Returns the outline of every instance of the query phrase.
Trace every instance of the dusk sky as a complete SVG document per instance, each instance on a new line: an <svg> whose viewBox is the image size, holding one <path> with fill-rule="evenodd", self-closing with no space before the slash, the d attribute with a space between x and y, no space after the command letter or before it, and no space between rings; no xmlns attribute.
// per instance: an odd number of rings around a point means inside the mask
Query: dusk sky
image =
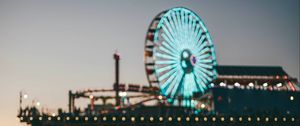
<svg viewBox="0 0 300 126"><path fill-rule="evenodd" d="M151 21L161 11L174 7L182 6L191 9L201 17L211 34L215 47L218 65L249 65L282 66L288 74L299 79L299 0L250 0L246 1L236 0L173 0L166 1L156 0L134 0L130 1L116 0L108 0L104 1L96 0L58 0L40 1L22 0L18 1L10 0L0 0L0 101L0 125L6 126L19 124L16 118L19 105L19 91L23 90L29 94L29 99L35 99L40 101L42 105L54 110L60 107L66 110L68 102L68 89L76 90L90 88L112 88L114 80L114 65L113 54L117 49L121 54L121 66L120 81L127 83L148 84L144 68L143 53L146 32Z"/></svg>

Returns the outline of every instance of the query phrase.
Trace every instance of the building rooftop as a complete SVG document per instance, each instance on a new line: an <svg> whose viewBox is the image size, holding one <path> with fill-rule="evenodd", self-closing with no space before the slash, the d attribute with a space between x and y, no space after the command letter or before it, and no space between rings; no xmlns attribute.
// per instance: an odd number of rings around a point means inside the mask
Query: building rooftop
<svg viewBox="0 0 300 126"><path fill-rule="evenodd" d="M288 75L283 69L281 66L236 66L224 65L220 65L216 67L218 75L234 75L241 76L245 75L252 76L281 76Z"/></svg>

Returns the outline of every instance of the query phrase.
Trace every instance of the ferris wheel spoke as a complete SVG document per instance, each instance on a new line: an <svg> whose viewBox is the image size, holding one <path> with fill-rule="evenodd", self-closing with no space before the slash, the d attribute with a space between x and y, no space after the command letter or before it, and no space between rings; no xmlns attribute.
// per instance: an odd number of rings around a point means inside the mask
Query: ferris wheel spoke
<svg viewBox="0 0 300 126"><path fill-rule="evenodd" d="M174 22L174 26L176 30L177 34L177 38L178 37L182 34L178 34L180 33L179 27L179 25L178 21L179 21L178 17L178 13L176 12L174 12L172 16L172 18Z"/></svg>
<svg viewBox="0 0 300 126"><path fill-rule="evenodd" d="M165 92L165 88L166 88L170 87L171 83L172 80L176 77L178 73L178 68L173 75L172 73L170 76L166 81L162 83L160 87L162 88L160 89L164 89Z"/></svg>
<svg viewBox="0 0 300 126"><path fill-rule="evenodd" d="M176 47L170 46L173 45L165 41L163 41L162 44L165 48L166 46L166 49L170 50L171 52L177 55L180 54L178 50L177 49L177 45Z"/></svg>
<svg viewBox="0 0 300 126"><path fill-rule="evenodd" d="M175 60L176 62L177 58L176 57L168 56L170 55L163 54L159 52L158 52L154 55L157 57L170 60Z"/></svg>
<svg viewBox="0 0 300 126"><path fill-rule="evenodd" d="M190 26L189 22L190 24L189 20L187 20L186 27L186 40L185 38L188 49L191 45L191 43L194 42L190 40L192 40L191 34L192 35L190 31Z"/></svg>
<svg viewBox="0 0 300 126"><path fill-rule="evenodd" d="M174 38L165 26L166 25L162 25L162 30L163 28L164 33L166 33L166 34L170 41L171 40L173 42L176 40Z"/></svg>
<svg viewBox="0 0 300 126"><path fill-rule="evenodd" d="M193 71L193 75L194 77L193 78L195 82L196 87L198 91L201 90L199 91L204 92L204 87L206 86L202 84L204 83L199 82L200 77L199 79ZM198 78L198 79L197 80L197 78Z"/></svg>
<svg viewBox="0 0 300 126"><path fill-rule="evenodd" d="M179 37L180 41L179 40L180 43L179 44L183 47L185 48L186 47L186 43L183 42L186 40L185 37L186 36L185 32L185 28L184 19L183 12L180 12L179 17L179 23L178 21L179 25L179 30L181 33Z"/></svg>
<svg viewBox="0 0 300 126"><path fill-rule="evenodd" d="M196 74L202 81L203 85L207 84L210 77L207 76L207 74L198 69L197 71L196 69L196 73L198 74Z"/></svg>
<svg viewBox="0 0 300 126"><path fill-rule="evenodd" d="M184 40L182 39L184 35L183 32L183 28L180 15L180 12L177 12L176 15L177 19L176 23L177 21L177 31L181 34L178 34L177 39L178 37L179 42L178 40L178 45L180 45L180 47L183 47L183 44L181 42Z"/></svg>
<svg viewBox="0 0 300 126"><path fill-rule="evenodd" d="M177 70L175 66L174 68L168 71L159 77L158 76L159 81L161 81L165 79L171 75L174 74L175 71Z"/></svg>
<svg viewBox="0 0 300 126"><path fill-rule="evenodd" d="M213 66L205 64L198 62L197 65L201 68L212 69L213 67Z"/></svg>
<svg viewBox="0 0 300 126"><path fill-rule="evenodd" d="M181 81L178 81L182 78L183 74L180 70L178 74L176 74L176 75L173 81L172 81L167 89L166 94L170 95L172 98L172 94L171 94L174 90L176 86L178 86L179 83L177 83Z"/></svg>
<svg viewBox="0 0 300 126"><path fill-rule="evenodd" d="M196 23L193 29L193 36L192 34L193 41L193 45L192 43L193 48L196 48L196 46L198 43L197 44L197 39L198 35L197 37L199 30L200 32L200 28L198 24L197 26Z"/></svg>
<svg viewBox="0 0 300 126"><path fill-rule="evenodd" d="M188 14L185 13L186 17L185 15L185 34L186 32L185 38L186 36L185 40L187 41L186 44L189 45L190 45L190 38L191 40L190 33L190 23Z"/></svg>
<svg viewBox="0 0 300 126"><path fill-rule="evenodd" d="M205 35L201 35L200 39L198 40L197 41L197 45L194 47L199 47L196 49L200 50L204 47L200 47L204 45L202 44L205 44L206 36Z"/></svg>
<svg viewBox="0 0 300 126"><path fill-rule="evenodd" d="M171 93L171 97L174 97L175 95L178 91L178 89L181 89L177 87L181 87L182 84L183 86L183 82L185 75L185 74L180 75L182 76L177 77L177 81L179 81L179 83L174 86L174 88Z"/></svg>
<svg viewBox="0 0 300 126"><path fill-rule="evenodd" d="M201 36L203 36L202 33L203 35L203 31L199 25L198 25L200 30L197 32L196 40L198 44L198 40L199 41Z"/></svg>
<svg viewBox="0 0 300 126"><path fill-rule="evenodd" d="M204 49L200 50L200 52L194 55L198 56L202 55L208 52L210 52L210 48L206 47Z"/></svg>
<svg viewBox="0 0 300 126"><path fill-rule="evenodd" d="M177 63L177 61L171 60L159 60L154 62L156 63L154 64L161 65L168 65Z"/></svg>
<svg viewBox="0 0 300 126"><path fill-rule="evenodd" d="M184 14L186 16L183 17L184 21L183 22L184 26L184 30L185 38L183 39L188 40L188 17L187 19L188 15L187 17L185 12ZM187 43L186 42L186 44L187 44Z"/></svg>
<svg viewBox="0 0 300 126"><path fill-rule="evenodd" d="M207 79L211 77L208 77L208 75L211 76L213 76L213 71L208 71L208 70L201 67L198 67L199 72L203 73L204 77L205 75Z"/></svg>
<svg viewBox="0 0 300 126"><path fill-rule="evenodd" d="M161 73L167 70L174 69L177 65L178 64L173 64L168 66L157 68L156 72L159 73Z"/></svg>
<svg viewBox="0 0 300 126"><path fill-rule="evenodd" d="M196 50L193 52L197 53L201 51L202 50L204 50L202 49L206 47L206 42L204 42L200 44L198 43L196 44L193 49ZM199 47L199 45L200 45L200 46Z"/></svg>
<svg viewBox="0 0 300 126"><path fill-rule="evenodd" d="M200 29L200 25L195 23L195 30L194 31L195 34L194 35L195 35L195 39L197 39L198 36L198 34L200 34L201 35L201 29ZM200 33L199 33L200 32Z"/></svg>
<svg viewBox="0 0 300 126"><path fill-rule="evenodd" d="M182 28L181 26L182 29L180 29L184 32L182 34L184 38L185 36L185 20L184 16L185 18L184 13L185 12L181 11L181 24Z"/></svg>
<svg viewBox="0 0 300 126"><path fill-rule="evenodd" d="M176 34L175 38L176 38L174 43L177 45L181 45L178 43L178 39L180 36L179 31L180 31L178 27L179 27L177 21L176 17L174 16L176 16L175 13L175 11L172 15L172 16L169 17L170 23L174 31L175 36Z"/></svg>
<svg viewBox="0 0 300 126"><path fill-rule="evenodd" d="M180 14L181 19L181 23L180 21L182 28L181 30L185 30L183 29L185 24L183 23L185 22L184 17L184 12L182 10ZM183 33L183 35L184 35L184 34Z"/></svg>
<svg viewBox="0 0 300 126"><path fill-rule="evenodd" d="M175 41L171 41L163 32L162 35L161 35L165 41L164 40L162 44L167 43L168 43L168 46L173 48L168 48L170 49L177 50L178 47ZM166 46L165 44L164 46Z"/></svg>
<svg viewBox="0 0 300 126"><path fill-rule="evenodd" d="M173 38L174 40L176 36L174 30L174 29L170 24L170 22L166 19L168 18L164 18L165 23L167 26L168 27L164 29L169 30L170 34Z"/></svg>
<svg viewBox="0 0 300 126"><path fill-rule="evenodd" d="M201 43L202 44L206 38L206 35L201 35L200 40L199 38L198 43Z"/></svg>
<svg viewBox="0 0 300 126"><path fill-rule="evenodd" d="M164 47L165 46L160 46L159 49L164 52L170 56L178 58L180 58L177 54L176 56L177 53L174 54L174 52L172 52Z"/></svg>
<svg viewBox="0 0 300 126"><path fill-rule="evenodd" d="M206 64L211 63L214 61L211 59L203 59L198 62L205 64L206 62Z"/></svg>
<svg viewBox="0 0 300 126"><path fill-rule="evenodd" d="M168 17L170 21L170 23L176 35L177 38L178 35L178 25L176 21L176 18L175 15L176 17L175 12L171 14L170 13L170 17Z"/></svg>
<svg viewBox="0 0 300 126"><path fill-rule="evenodd" d="M194 34L193 33L193 28L194 26L193 22L194 22L191 16L189 16L189 31L188 29L189 34L189 38L192 39L193 39Z"/></svg>
<svg viewBox="0 0 300 126"><path fill-rule="evenodd" d="M206 59L210 57L211 55L208 53L201 55L195 58L198 60L196 61Z"/></svg>
<svg viewBox="0 0 300 126"><path fill-rule="evenodd" d="M190 31L192 34L191 33L191 37L193 41L194 42L195 42L196 32L195 34L196 27L196 23L194 19L192 22L192 26L190 30Z"/></svg>
<svg viewBox="0 0 300 126"><path fill-rule="evenodd" d="M178 28L177 31L180 32L182 32L182 26L181 21L180 12L177 11L176 14L177 20L178 26L177 24ZM182 33L177 36L180 38L181 38L183 34Z"/></svg>
<svg viewBox="0 0 300 126"><path fill-rule="evenodd" d="M206 82L206 80L201 76L199 76L199 73L198 75L196 71L194 74L196 77L197 79L198 77L197 81L198 79L198 83L201 85L197 85L203 90L207 88L204 82Z"/></svg>

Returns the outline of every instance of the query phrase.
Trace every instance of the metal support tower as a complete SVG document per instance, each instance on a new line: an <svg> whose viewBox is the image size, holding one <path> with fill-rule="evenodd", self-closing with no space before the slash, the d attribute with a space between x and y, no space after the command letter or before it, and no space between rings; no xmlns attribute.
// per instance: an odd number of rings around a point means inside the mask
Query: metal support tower
<svg viewBox="0 0 300 126"><path fill-rule="evenodd" d="M116 106L119 106L120 104L119 89L119 63L120 57L119 53L115 52L117 53L114 53L115 65L115 86L114 84L115 87L114 88L116 92Z"/></svg>

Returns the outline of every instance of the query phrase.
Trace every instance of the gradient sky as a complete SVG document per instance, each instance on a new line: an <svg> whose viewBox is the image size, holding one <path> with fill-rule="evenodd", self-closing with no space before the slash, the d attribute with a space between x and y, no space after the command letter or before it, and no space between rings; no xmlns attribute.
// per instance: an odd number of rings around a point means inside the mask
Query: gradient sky
<svg viewBox="0 0 300 126"><path fill-rule="evenodd" d="M75 0L69 1L63 0L37 1L23 0L17 1L9 0L5 1L0 0L0 98L1 102L0 125L17 125L16 117L18 106L18 94L20 90L26 91L31 99L41 100L42 105L54 109L60 107L67 108L68 89L99 88L111 88L114 81L114 62L112 55L116 49L121 53L121 82L147 84L143 61L143 53L145 34L151 21L159 12L172 7L183 6L193 10L202 18L211 34L216 50L218 64L226 65L263 65L282 66L291 76L299 78L299 0L251 0L247 1L233 0L200 0L196 1L184 0L163 1L159 0L143 1L144 0L126 1L108 0L104 1L94 0Z"/></svg>

